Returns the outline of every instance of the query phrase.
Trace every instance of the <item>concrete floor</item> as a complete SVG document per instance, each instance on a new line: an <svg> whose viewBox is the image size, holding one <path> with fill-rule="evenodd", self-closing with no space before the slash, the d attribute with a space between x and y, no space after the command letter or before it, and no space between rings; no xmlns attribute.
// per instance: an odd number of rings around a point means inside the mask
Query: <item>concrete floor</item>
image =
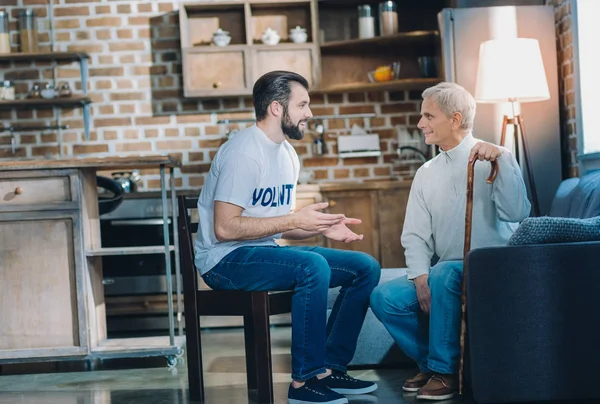
<svg viewBox="0 0 600 404"><path fill-rule="evenodd" d="M111 370L77 371L84 367L81 363L70 363L26 365L4 365L0 374L0 404L184 404L193 403L188 397L188 384L185 360L173 370L167 369L165 357L141 361L123 360L119 362L101 363L99 368ZM206 404L254 403L247 395L244 355L243 333L238 329L203 332L203 355L205 372ZM416 400L415 393L407 394L402 391L401 387L405 379L415 374L417 369L404 369L352 370L349 374L362 379L376 381L379 387L373 394L348 397L351 404L381 403L386 404L423 404L423 400ZM287 403L287 391L290 380L290 341L291 335L289 327L273 327L272 332L272 345L275 397L276 403ZM459 399L438 402L444 404L458 403ZM464 399L465 404L473 402Z"/></svg>

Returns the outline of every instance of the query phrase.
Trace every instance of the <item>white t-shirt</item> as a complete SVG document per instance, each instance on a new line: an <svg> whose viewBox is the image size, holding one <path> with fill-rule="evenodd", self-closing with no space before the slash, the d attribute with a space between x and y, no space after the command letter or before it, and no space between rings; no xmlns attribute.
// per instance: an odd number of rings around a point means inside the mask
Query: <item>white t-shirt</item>
<svg viewBox="0 0 600 404"><path fill-rule="evenodd" d="M289 214L295 205L296 186L299 174L299 160L297 154L287 139L280 144L273 142L258 126L254 125L237 133L221 146L212 163L198 201L199 227L195 242L195 265L202 274L207 273L228 254L235 249L244 246L277 246L275 240L281 237L281 234L254 240L218 242L214 229L214 201L221 201L231 203L243 208L242 216L259 217L271 217Z"/></svg>

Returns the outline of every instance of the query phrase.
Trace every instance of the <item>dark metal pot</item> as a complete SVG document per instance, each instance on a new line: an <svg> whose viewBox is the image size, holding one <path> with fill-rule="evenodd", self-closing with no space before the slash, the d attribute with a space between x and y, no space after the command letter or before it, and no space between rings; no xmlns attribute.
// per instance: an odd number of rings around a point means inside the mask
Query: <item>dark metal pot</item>
<svg viewBox="0 0 600 404"><path fill-rule="evenodd" d="M104 193L99 194L98 198L99 206L99 214L101 215L109 213L115 210L121 204L123 199L124 193L123 187L119 183L112 179L107 177L97 176L96 181L98 187L106 190L113 194L110 196L105 196Z"/></svg>

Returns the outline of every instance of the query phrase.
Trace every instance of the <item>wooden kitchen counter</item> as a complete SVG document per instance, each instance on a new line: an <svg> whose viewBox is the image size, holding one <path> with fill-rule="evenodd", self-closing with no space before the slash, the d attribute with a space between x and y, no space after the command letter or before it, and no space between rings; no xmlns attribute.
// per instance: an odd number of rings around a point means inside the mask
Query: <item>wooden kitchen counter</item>
<svg viewBox="0 0 600 404"><path fill-rule="evenodd" d="M105 157L81 158L59 159L35 159L8 161L0 161L0 171L36 170L59 169L85 168L108 169L128 169L152 167L163 165L171 167L180 167L180 162L171 156L157 155L150 155L148 156Z"/></svg>
<svg viewBox="0 0 600 404"><path fill-rule="evenodd" d="M150 155L148 156L23 160L0 162L0 314L0 363L31 362L68 359L94 359L145 356L167 356L170 364L181 351L181 337L158 337L150 340L142 338L109 339L107 335L102 263L102 256L115 254L115 248L103 248L101 243L97 186L97 172L106 169L163 168L165 182L174 167L179 166L180 162L170 156ZM163 254L165 261L170 263L170 251L174 247L168 245L168 227L166 227L165 246L123 247L117 253L126 254Z"/></svg>
<svg viewBox="0 0 600 404"><path fill-rule="evenodd" d="M331 182L318 184L320 190L325 192L340 191L374 190L399 189L410 188L412 181L381 180L381 181L351 182Z"/></svg>

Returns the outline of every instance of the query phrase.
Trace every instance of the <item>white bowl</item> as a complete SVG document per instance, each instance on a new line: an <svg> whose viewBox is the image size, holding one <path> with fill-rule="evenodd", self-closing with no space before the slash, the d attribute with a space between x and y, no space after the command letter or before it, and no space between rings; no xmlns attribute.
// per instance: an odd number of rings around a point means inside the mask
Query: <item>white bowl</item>
<svg viewBox="0 0 600 404"><path fill-rule="evenodd" d="M219 35L217 36L213 36L213 43L217 46L228 46L231 41L231 36Z"/></svg>
<svg viewBox="0 0 600 404"><path fill-rule="evenodd" d="M296 43L305 43L307 40L308 34L305 32L294 31L290 33L290 37L293 42Z"/></svg>
<svg viewBox="0 0 600 404"><path fill-rule="evenodd" d="M262 42L267 45L277 45L280 41L280 36L276 35L278 36L263 36L262 38Z"/></svg>

